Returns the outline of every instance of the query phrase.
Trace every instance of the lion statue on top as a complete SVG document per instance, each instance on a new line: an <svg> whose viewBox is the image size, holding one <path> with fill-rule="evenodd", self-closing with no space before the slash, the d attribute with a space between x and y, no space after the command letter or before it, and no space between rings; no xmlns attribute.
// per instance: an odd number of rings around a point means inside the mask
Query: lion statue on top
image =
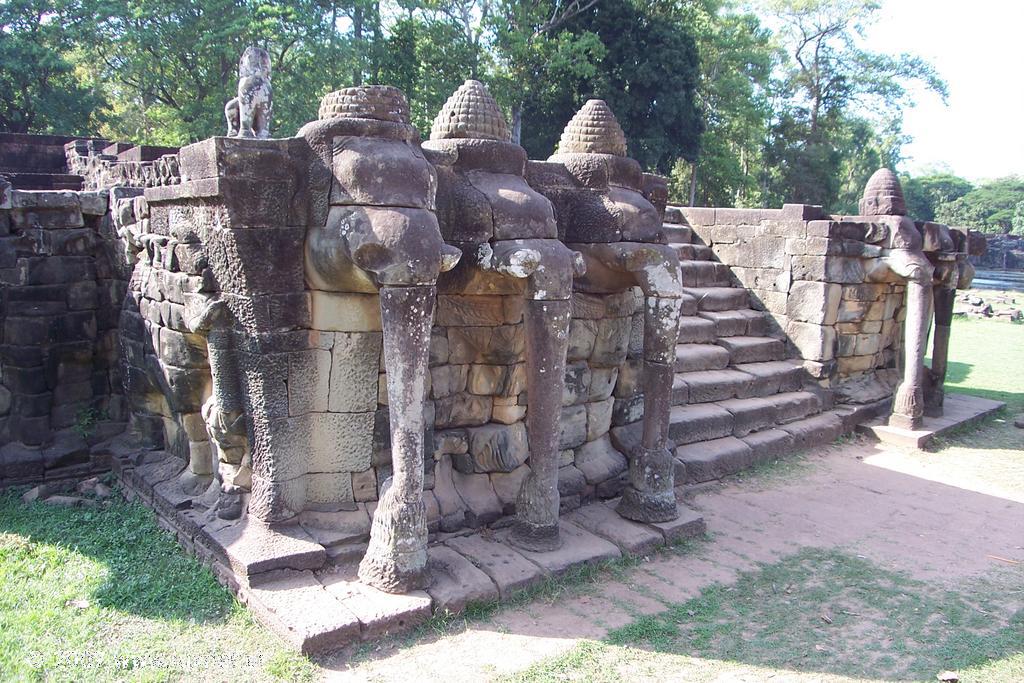
<svg viewBox="0 0 1024 683"><path fill-rule="evenodd" d="M269 53L260 47L249 46L243 53L239 63L238 95L227 103L224 110L228 128L227 137L258 138L269 138L272 103L271 62Z"/></svg>

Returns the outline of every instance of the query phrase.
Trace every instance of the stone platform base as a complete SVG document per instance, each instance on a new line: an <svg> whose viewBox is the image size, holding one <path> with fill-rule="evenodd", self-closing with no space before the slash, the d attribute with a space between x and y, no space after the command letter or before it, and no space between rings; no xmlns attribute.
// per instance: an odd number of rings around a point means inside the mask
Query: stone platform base
<svg viewBox="0 0 1024 683"><path fill-rule="evenodd" d="M425 590L403 595L388 594L362 584L356 579L356 568L366 544L354 543L350 553L332 552L299 525L268 527L246 517L233 521L222 520L192 505L192 498L182 493L178 480L185 463L160 451L114 458L113 468L127 497L139 497L157 513L159 525L176 535L180 544L213 570L219 581L237 595L261 621L299 651L308 654L405 631L437 614L462 612L468 604L507 600L515 593L579 567L621 557L625 554L642 554L660 546L705 533L703 517L680 502L680 517L673 522L652 524L635 523L619 516L614 510L617 500L593 502L563 516L561 523L563 546L552 552L536 553L515 549L506 542L509 528L474 530L432 536L427 556L433 583Z"/></svg>
<svg viewBox="0 0 1024 683"><path fill-rule="evenodd" d="M925 417L921 430L909 430L887 425L884 418L876 419L858 426L858 430L888 444L918 448L925 448L935 436L947 433L955 429L978 422L1004 407L1005 403L993 400L959 394L947 393L944 402L944 414L939 417Z"/></svg>

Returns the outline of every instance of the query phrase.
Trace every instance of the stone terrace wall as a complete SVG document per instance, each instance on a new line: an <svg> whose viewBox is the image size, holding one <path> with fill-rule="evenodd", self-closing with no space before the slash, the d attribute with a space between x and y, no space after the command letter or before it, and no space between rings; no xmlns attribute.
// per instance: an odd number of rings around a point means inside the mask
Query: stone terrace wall
<svg viewBox="0 0 1024 683"><path fill-rule="evenodd" d="M679 220L689 225L698 239L712 249L717 259L730 267L734 280L749 290L753 306L767 311L774 321L773 335L787 341L792 356L804 358L807 371L824 385L838 389L837 398L852 400L879 400L889 393L898 381L897 365L901 340L901 324L905 316L903 301L905 287L901 284L868 281L871 261L881 255L881 248L865 241L871 230L870 224L839 220L825 215L819 206L787 205L778 209L678 208ZM858 392L844 392L841 386L857 384ZM864 393L864 384L872 384L871 391Z"/></svg>
<svg viewBox="0 0 1024 683"><path fill-rule="evenodd" d="M123 429L126 412L118 365L118 315L127 285L123 251L108 214L108 192L26 191L0 187L0 312L3 322L0 341L0 459L0 484L49 477L71 476L105 466L91 458L89 446Z"/></svg>
<svg viewBox="0 0 1024 683"><path fill-rule="evenodd" d="M529 468L527 460L525 342L521 294L477 295L439 294L431 351L431 403L433 414L433 459L427 458L427 504L431 523L446 531L489 523L513 512L517 494ZM572 509L589 499L614 496L621 491L627 458L612 445L608 432L614 420L617 425L640 419L632 400L618 400L612 395L629 348L637 297L632 290L600 297L574 293L561 422L559 486L563 509ZM377 482L387 475L390 461L387 451L386 409L378 408L374 460Z"/></svg>
<svg viewBox="0 0 1024 683"><path fill-rule="evenodd" d="M179 186L147 189L145 197L120 199L114 210L116 227L132 241L138 254L121 321L126 373L136 428L154 448L161 444L198 479L212 474L211 439L200 411L210 394L210 339L189 329L190 303L223 298L235 311L249 310L246 298L296 297L287 321L264 336L265 362L281 368L267 388L245 390L251 400L262 395L272 404L271 434L285 460L295 458L305 495L300 522L321 529L326 516L354 531L355 540L368 531L370 514L392 469L379 299L377 294L323 291L302 280L302 222L306 219L301 207L259 213L242 209L256 201L248 192L263 193L270 179L252 180L258 173L294 165L302 159L288 141L247 142L254 151L294 160L269 167L229 156L233 142L219 138L182 149L181 160L193 176ZM525 346L521 286L508 279L508 290L474 295L455 272L440 281L431 344L427 413L426 498L430 528L447 531L486 524L512 512L520 484L529 470L526 427ZM560 484L564 508L575 508L588 498L615 496L623 487L627 461L608 435L611 426L638 421L643 407L639 384L643 318L637 291L610 295L574 294L562 419ZM271 214L297 227L249 226L242 213L266 221ZM267 240L274 240L275 272L257 273L267 263ZM238 168L198 163L207 157L233 159ZM256 270L245 275L233 269L238 262ZM256 285L276 291L265 296L254 291ZM204 195L205 182L216 188L216 195Z"/></svg>

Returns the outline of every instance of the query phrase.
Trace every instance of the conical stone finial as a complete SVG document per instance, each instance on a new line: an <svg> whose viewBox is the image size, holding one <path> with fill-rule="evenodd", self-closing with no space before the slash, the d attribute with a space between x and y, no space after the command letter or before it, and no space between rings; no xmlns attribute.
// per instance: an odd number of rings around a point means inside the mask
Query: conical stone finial
<svg viewBox="0 0 1024 683"><path fill-rule="evenodd" d="M322 120L338 117L371 119L409 124L411 120L409 106L404 93L399 89L392 86L378 85L370 85L344 88L327 94L321 101L318 117Z"/></svg>
<svg viewBox="0 0 1024 683"><path fill-rule="evenodd" d="M625 135L614 114L605 102L599 99L592 99L587 101L568 123L561 136L557 153L595 153L626 156L627 148Z"/></svg>
<svg viewBox="0 0 1024 683"><path fill-rule="evenodd" d="M863 196L859 204L859 211L861 215L892 215L903 216L907 214L905 201L900 181L894 172L887 168L881 168L876 171L867 182Z"/></svg>
<svg viewBox="0 0 1024 683"><path fill-rule="evenodd" d="M510 141L510 132L506 121L499 107L483 83L476 80L466 80L448 99L433 122L430 136L431 140L459 138L484 139L505 142Z"/></svg>

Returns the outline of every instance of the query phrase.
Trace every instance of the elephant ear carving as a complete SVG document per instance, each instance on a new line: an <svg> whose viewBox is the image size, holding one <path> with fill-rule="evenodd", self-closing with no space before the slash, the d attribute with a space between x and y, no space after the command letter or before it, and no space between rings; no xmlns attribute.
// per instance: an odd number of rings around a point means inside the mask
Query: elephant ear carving
<svg viewBox="0 0 1024 683"><path fill-rule="evenodd" d="M392 258L387 247L378 243L367 242L359 246L352 255L353 261L355 265L364 270L371 272L378 272L390 265Z"/></svg>

